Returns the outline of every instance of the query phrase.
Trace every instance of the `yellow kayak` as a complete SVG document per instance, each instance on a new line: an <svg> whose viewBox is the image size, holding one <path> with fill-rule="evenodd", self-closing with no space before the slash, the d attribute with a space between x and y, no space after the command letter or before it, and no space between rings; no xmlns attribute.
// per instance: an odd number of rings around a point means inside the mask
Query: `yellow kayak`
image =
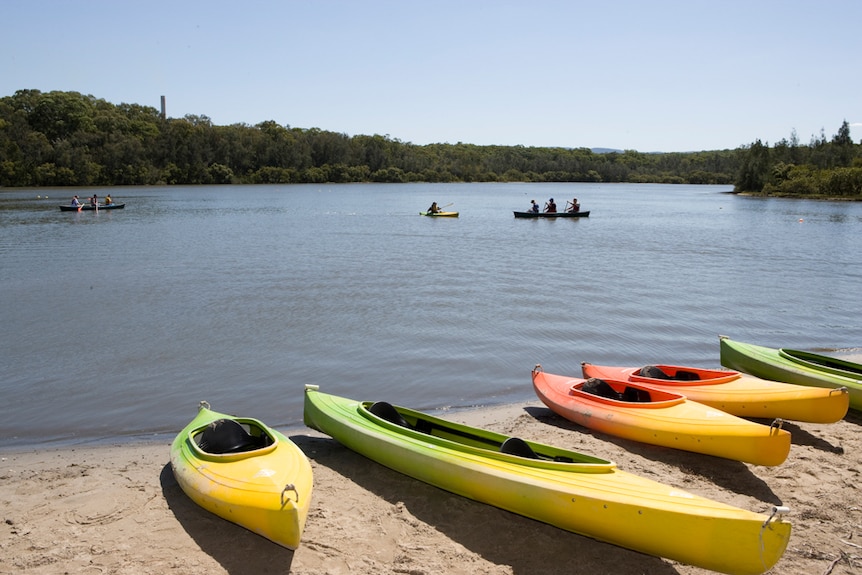
<svg viewBox="0 0 862 575"><path fill-rule="evenodd" d="M783 555L791 534L791 524L782 516L790 510L776 505L767 515L712 500L644 477L621 471L614 463L603 459L462 424L384 402L363 402L320 392L317 386L306 385L304 415L305 424L328 435L350 449L378 463L441 489L605 542L714 571L739 575L757 575L770 570Z"/></svg>
<svg viewBox="0 0 862 575"><path fill-rule="evenodd" d="M432 217L458 217L460 212L454 211L425 212L420 212L420 216L421 215Z"/></svg>
<svg viewBox="0 0 862 575"><path fill-rule="evenodd" d="M781 419L768 426L753 422L687 399L684 395L649 388L636 383L592 379L588 380L544 373L538 364L532 373L534 390L543 403L558 415L585 427L614 436L645 443L711 455L758 465L773 466L782 464L790 453L791 437L788 431L781 429Z"/></svg>
<svg viewBox="0 0 862 575"><path fill-rule="evenodd" d="M239 418L211 411L207 402L201 402L197 416L178 434L171 446L171 464L178 484L193 501L205 509L289 549L296 549L299 544L309 508L312 491L312 471L309 461L299 448L284 435L251 418Z"/></svg>
<svg viewBox="0 0 862 575"><path fill-rule="evenodd" d="M689 399L741 417L760 418L776 418L815 423L833 423L843 419L849 408L850 394L846 388L829 389L804 386L768 380L735 371L660 364L638 367L617 367L597 365L581 362L584 378L597 378L638 383L656 389L679 393Z"/></svg>

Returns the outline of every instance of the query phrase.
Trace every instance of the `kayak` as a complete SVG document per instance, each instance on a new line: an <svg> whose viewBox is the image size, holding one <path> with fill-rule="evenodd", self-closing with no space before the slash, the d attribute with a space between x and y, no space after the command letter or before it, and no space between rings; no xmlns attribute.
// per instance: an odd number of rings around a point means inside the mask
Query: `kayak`
<svg viewBox="0 0 862 575"><path fill-rule="evenodd" d="M784 462L790 452L791 434L781 428L783 421L777 420L767 426L747 420L687 399L681 394L649 388L638 383L595 379L587 380L545 373L538 364L532 373L534 390L543 403L555 413L584 427L610 435L644 443L711 455L758 465L775 466Z"/></svg>
<svg viewBox="0 0 862 575"><path fill-rule="evenodd" d="M180 432L172 443L170 457L172 469L180 487L194 502L209 511L289 549L296 549L299 545L309 508L312 491L312 471L309 461L298 447L285 436L255 419L235 417L212 411L206 402L201 402L197 416Z"/></svg>
<svg viewBox="0 0 862 575"><path fill-rule="evenodd" d="M771 569L784 553L791 533L791 524L782 517L789 509L774 506L770 515L749 511L712 500L658 482L619 470L613 462L588 455L468 426L384 402L357 401L320 392L318 386L306 385L304 405L304 424L326 434L353 451L394 470L447 491L595 539L637 551L724 573L759 574Z"/></svg>
<svg viewBox="0 0 862 575"><path fill-rule="evenodd" d="M515 211L514 214L515 218L572 218L587 217L591 214L589 210L588 211L570 212L554 212L550 213L546 212L537 212L525 211L527 212Z"/></svg>
<svg viewBox="0 0 862 575"><path fill-rule="evenodd" d="M824 388L838 388L845 387L849 393L849 409L862 410L862 364L811 352L784 348L772 348L734 341L725 336L720 336L720 360L722 365L731 369L736 369L758 377L800 385Z"/></svg>
<svg viewBox="0 0 862 575"><path fill-rule="evenodd" d="M64 205L60 205L59 208L62 211L95 211L96 207L95 207L88 204L79 206ZM121 204L98 205L98 211L104 210L121 209L125 208L125 203L119 203Z"/></svg>
<svg viewBox="0 0 862 575"><path fill-rule="evenodd" d="M444 211L442 212L429 212L425 211L420 213L420 215L432 217L459 217L459 212Z"/></svg>
<svg viewBox="0 0 862 575"><path fill-rule="evenodd" d="M780 418L797 421L816 423L833 423L843 419L848 409L849 394L846 388L834 389L815 388L763 379L737 371L706 369L694 367L659 364L640 367L616 367L596 365L582 361L582 371L585 378L607 379L638 383L653 389L680 393L690 400L716 408L736 416L756 418Z"/></svg>

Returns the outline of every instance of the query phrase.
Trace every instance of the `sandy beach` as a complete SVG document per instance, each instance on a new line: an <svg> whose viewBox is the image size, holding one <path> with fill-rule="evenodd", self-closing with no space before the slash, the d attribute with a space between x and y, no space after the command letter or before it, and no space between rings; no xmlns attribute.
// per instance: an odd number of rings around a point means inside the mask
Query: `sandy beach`
<svg viewBox="0 0 862 575"><path fill-rule="evenodd" d="M353 453L326 436L304 428L284 431L309 456L316 484L301 547L293 553L197 507L178 487L169 465L169 443L123 445L0 452L0 497L4 520L0 551L0 573L49 574L246 574L488 574L635 573L651 575L702 574L711 572L605 544L442 491L390 470ZM557 417L538 402L450 414L451 419L615 460L620 469L655 479L707 497L763 513L778 504L790 507L793 533L784 557L770 573L786 575L862 574L862 415L851 411L843 421L831 425L784 423L794 438L790 456L781 467L764 467L630 442L591 432Z"/></svg>

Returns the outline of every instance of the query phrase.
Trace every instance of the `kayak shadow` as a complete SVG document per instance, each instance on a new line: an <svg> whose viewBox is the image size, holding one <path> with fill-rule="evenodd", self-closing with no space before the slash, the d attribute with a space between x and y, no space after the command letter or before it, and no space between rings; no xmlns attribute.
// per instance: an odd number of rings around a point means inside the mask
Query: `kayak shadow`
<svg viewBox="0 0 862 575"><path fill-rule="evenodd" d="M269 574L287 575L290 571L294 552L276 544L263 537L219 517L205 510L193 502L182 490L175 479L170 463L164 466L160 474L160 483L165 501L182 527L202 550L216 561L230 574L237 575L252 573L263 575Z"/></svg>
<svg viewBox="0 0 862 575"><path fill-rule="evenodd" d="M746 464L739 461L693 452L648 444L617 437L583 427L562 417L545 407L528 406L524 408L527 413L537 420L552 426L570 431L588 434L599 440L614 444L626 451L645 459L662 463L676 467L688 474L697 475L729 491L753 497L761 501L776 505L782 505L780 498L774 493L767 483L753 473ZM589 453L601 457L606 457L600 453Z"/></svg>
<svg viewBox="0 0 862 575"><path fill-rule="evenodd" d="M672 565L658 558L575 534L438 488L392 470L355 453L329 437L299 436L291 438L316 465L328 468L362 489L385 501L387 505L380 504L378 513L355 519L362 521L370 532L380 529L379 517L395 515L414 526L417 520L495 565L509 567L514 575L548 575L594 573L642 573L652 575L673 575L679 573ZM344 493L328 493L322 490L315 493L307 529L309 535L315 528L311 518L322 512L343 505ZM423 550L434 544L427 541L416 544ZM329 497L334 498L331 508L326 504ZM439 558L432 558L435 564L439 566Z"/></svg>
<svg viewBox="0 0 862 575"><path fill-rule="evenodd" d="M843 421L853 424L857 426L862 426L862 411L853 409L849 409Z"/></svg>
<svg viewBox="0 0 862 575"><path fill-rule="evenodd" d="M799 423L790 421L785 421L782 425L783 429L791 433L791 441L792 445L806 446L829 453L840 454L844 453L843 447L834 445L801 427ZM768 426L772 423L772 420L755 419L750 420Z"/></svg>

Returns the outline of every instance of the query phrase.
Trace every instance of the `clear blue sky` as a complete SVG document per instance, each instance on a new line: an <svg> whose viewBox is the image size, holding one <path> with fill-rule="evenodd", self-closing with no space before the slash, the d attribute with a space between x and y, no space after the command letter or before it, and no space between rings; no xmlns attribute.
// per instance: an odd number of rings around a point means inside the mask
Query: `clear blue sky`
<svg viewBox="0 0 862 575"><path fill-rule="evenodd" d="M772 144L794 133L804 145L823 131L831 139L846 118L854 141L862 140L862 1L858 0L612 0L604 1L558 0L271 0L3 0L0 42L0 97L22 89L76 91L115 103L134 103L160 108L160 96L166 96L168 116L206 115L217 125L271 121L297 128L317 128L349 134L387 134L393 139L420 144L439 142L536 146L603 147L649 151L691 151L736 148L759 139Z"/></svg>

